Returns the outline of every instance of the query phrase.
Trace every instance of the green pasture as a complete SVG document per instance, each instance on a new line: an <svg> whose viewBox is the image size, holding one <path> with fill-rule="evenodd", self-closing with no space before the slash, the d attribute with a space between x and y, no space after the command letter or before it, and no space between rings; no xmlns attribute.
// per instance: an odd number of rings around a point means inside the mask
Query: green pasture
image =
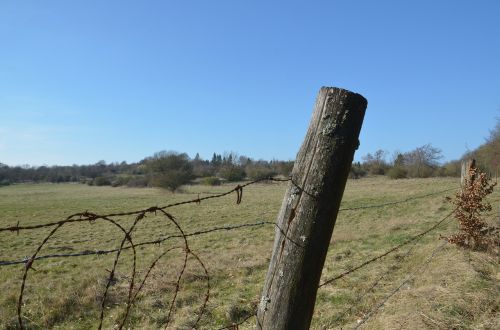
<svg viewBox="0 0 500 330"><path fill-rule="evenodd" d="M425 237L342 279L319 289L312 328L317 329L352 328L411 275L415 274L364 325L364 329L500 329L499 306L499 259L491 254L466 251L448 244L429 263L422 271L416 272L433 250L444 241L439 238L456 230L456 223L451 219ZM447 189L458 188L460 180L449 178L390 180L382 176L348 181L341 208L347 208L388 203L434 193L438 194L391 205L340 212L323 272L322 281L348 270L425 230L446 216L453 208L444 198L453 195L454 191L439 193ZM197 328L216 329L240 320L251 314L257 306L269 260L275 233L273 225L261 225L233 230L221 230L188 238L189 247L201 260L208 270L210 282L210 298ZM86 211L103 214L138 210L211 195L233 189L232 183L216 187L200 185L184 186L182 192L173 194L157 188L92 187L78 184L19 184L0 188L0 227L33 225L62 220L74 213ZM88 329L97 327L102 297L116 254L38 260L33 263L34 270L29 271L23 302L23 320L28 329ZM171 329L191 329L205 298L206 276L193 257L189 257L175 305L170 306L178 274L183 264L182 248L177 248L166 254L155 266L131 310L125 328L136 329L164 328L170 308L173 316L169 324ZM244 188L242 203L237 205L235 195L167 209L186 234L221 226L270 221L275 221L287 183L261 183ZM118 248L124 234L109 222L98 220L92 223L81 222L64 225L56 232L42 249L38 255L62 254ZM123 251L107 298L103 329L113 329L123 317L131 278L132 254L131 249ZM17 329L17 303L24 269L22 265L0 266L0 329ZM0 233L0 261L22 260L26 256L31 256L52 228ZM135 243L154 240L177 234L178 230L171 220L158 213L149 215L140 221L132 236ZM137 247L137 282L141 281L154 258L171 248L184 246L182 238L173 238L160 244ZM488 221L497 222L500 194L496 191L490 198L494 211L488 215ZM122 216L112 218L126 229L132 224L135 216ZM252 329L256 318L251 318L239 328ZM376 280L379 284L368 291Z"/></svg>

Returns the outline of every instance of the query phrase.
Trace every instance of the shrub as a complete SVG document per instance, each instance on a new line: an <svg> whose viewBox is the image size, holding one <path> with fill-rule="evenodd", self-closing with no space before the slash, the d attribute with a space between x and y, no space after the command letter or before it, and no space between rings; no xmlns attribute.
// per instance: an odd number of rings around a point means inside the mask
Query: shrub
<svg viewBox="0 0 500 330"><path fill-rule="evenodd" d="M223 167L220 171L219 176L228 181L240 181L244 179L245 175L245 171L240 167L233 165L228 165Z"/></svg>
<svg viewBox="0 0 500 330"><path fill-rule="evenodd" d="M193 167L189 160L188 154L180 154L173 152L167 152L163 151L155 154L150 158L146 160L146 168L149 174L150 181L151 185L170 190L173 192L183 184L187 183L191 180L193 172Z"/></svg>
<svg viewBox="0 0 500 330"><path fill-rule="evenodd" d="M137 177L133 177L126 183L127 187L147 187L148 185L148 179L144 176L135 176Z"/></svg>
<svg viewBox="0 0 500 330"><path fill-rule="evenodd" d="M366 171L360 163L356 163L351 166L351 167L349 175L349 178L354 179L358 179L365 176L367 173Z"/></svg>
<svg viewBox="0 0 500 330"><path fill-rule="evenodd" d="M7 186L11 184L9 180L7 179L2 180L0 182L0 186Z"/></svg>
<svg viewBox="0 0 500 330"><path fill-rule="evenodd" d="M221 184L221 180L220 179L216 177L210 176L211 177L206 177L201 180L201 183L205 185L216 186L220 185Z"/></svg>
<svg viewBox="0 0 500 330"><path fill-rule="evenodd" d="M452 161L443 165L440 171L439 175L442 176L460 177L461 173L461 162L459 161Z"/></svg>
<svg viewBox="0 0 500 330"><path fill-rule="evenodd" d="M128 184L128 182L133 178L130 176L117 176L112 180L111 185L113 187L124 186Z"/></svg>
<svg viewBox="0 0 500 330"><path fill-rule="evenodd" d="M182 170L169 170L171 171L161 174L157 174L153 177L152 182L154 186L170 190L171 192L175 192L180 186L188 182L189 182L191 175Z"/></svg>
<svg viewBox="0 0 500 330"><path fill-rule="evenodd" d="M277 172L271 168L261 165L256 165L250 164L252 165L247 165L245 169L246 175L252 180L257 180L271 177L276 176Z"/></svg>
<svg viewBox="0 0 500 330"><path fill-rule="evenodd" d="M483 214L492 210L491 204L483 199L488 195L492 193L496 183L492 183L485 174L477 169L473 163L469 170L469 177L465 179L464 186L461 191L456 194L455 198L450 200L456 207L453 213L458 222L460 232L445 239L450 242L462 247L480 250L488 249L490 247L498 249L500 242L499 237L491 234L495 232L495 227L491 227L483 220Z"/></svg>
<svg viewBox="0 0 500 330"><path fill-rule="evenodd" d="M96 177L93 181L93 185L98 186L107 186L111 185L111 180L109 178L100 176L98 177Z"/></svg>
<svg viewBox="0 0 500 330"><path fill-rule="evenodd" d="M408 173L407 170L403 167L399 166L395 166L393 167L387 171L387 176L391 178L392 179L400 179L407 178Z"/></svg>
<svg viewBox="0 0 500 330"><path fill-rule="evenodd" d="M294 165L294 162L292 161L281 161L274 164L274 168L277 170L278 174L288 177L291 173Z"/></svg>

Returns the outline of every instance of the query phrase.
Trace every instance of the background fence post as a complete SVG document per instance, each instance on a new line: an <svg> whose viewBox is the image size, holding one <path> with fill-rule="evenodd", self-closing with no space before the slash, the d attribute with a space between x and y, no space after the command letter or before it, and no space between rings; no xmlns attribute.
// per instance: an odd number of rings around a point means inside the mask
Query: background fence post
<svg viewBox="0 0 500 330"><path fill-rule="evenodd" d="M475 159L466 159L462 161L461 170L461 186L463 190L465 187L466 182L468 182L470 178L469 177L469 173L471 169L475 167Z"/></svg>
<svg viewBox="0 0 500 330"><path fill-rule="evenodd" d="M366 99L362 96L343 89L323 87L319 92L307 134L296 159L292 174L292 180L287 189L277 221L277 228L272 255L257 313L257 329L308 329L312 318L319 281L342 197L355 151L359 144L359 135L367 104Z"/></svg>

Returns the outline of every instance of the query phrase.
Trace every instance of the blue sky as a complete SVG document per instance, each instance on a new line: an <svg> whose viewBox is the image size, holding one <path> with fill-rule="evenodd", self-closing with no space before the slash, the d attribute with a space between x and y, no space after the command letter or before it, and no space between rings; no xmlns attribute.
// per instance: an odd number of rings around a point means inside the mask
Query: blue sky
<svg viewBox="0 0 500 330"><path fill-rule="evenodd" d="M429 142L441 149L446 160L454 159L483 143L500 112L500 1L370 1L90 1L1 1L0 7L0 162L8 164L85 164L100 161L137 161L159 150L174 150L208 158L215 152L233 151L255 158L293 159L304 137L317 92L321 86L342 87L364 95L369 103L361 135L361 145L355 158L378 149L407 151Z"/></svg>

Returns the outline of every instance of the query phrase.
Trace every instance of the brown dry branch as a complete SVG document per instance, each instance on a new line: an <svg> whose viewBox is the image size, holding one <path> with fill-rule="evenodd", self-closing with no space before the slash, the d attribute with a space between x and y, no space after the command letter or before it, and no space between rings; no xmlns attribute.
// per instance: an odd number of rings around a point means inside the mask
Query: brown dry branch
<svg viewBox="0 0 500 330"><path fill-rule="evenodd" d="M477 250L498 250L500 242L497 229L489 225L484 220L485 212L490 212L492 209L491 204L484 198L492 193L497 183L492 181L486 174L475 167L473 162L469 169L468 175L465 179L463 189L455 194L455 199L447 198L451 203L455 205L454 216L458 223L460 232L444 238L449 242L465 248Z"/></svg>

